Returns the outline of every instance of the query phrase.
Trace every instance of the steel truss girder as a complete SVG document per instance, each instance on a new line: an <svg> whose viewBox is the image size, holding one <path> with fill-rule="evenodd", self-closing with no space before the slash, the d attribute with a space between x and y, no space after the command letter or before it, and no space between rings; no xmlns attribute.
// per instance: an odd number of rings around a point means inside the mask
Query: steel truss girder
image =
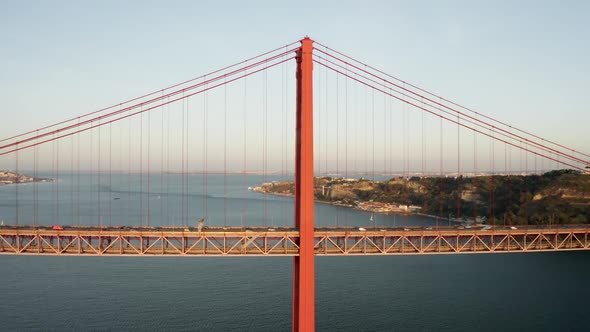
<svg viewBox="0 0 590 332"><path fill-rule="evenodd" d="M588 229L556 230L528 230L524 231L480 231L440 232L436 231L396 232L368 232L359 236L355 234L334 234L324 233L316 238L316 255L391 255L414 254L439 254L525 252L590 250L590 242L588 236Z"/></svg>
<svg viewBox="0 0 590 332"><path fill-rule="evenodd" d="M176 232L156 232L140 233L136 231L120 232L88 231L75 233L49 230L28 232L5 230L0 230L0 254L57 255L116 256L297 256L300 248L297 244L298 232L285 233L277 232L227 232L223 233L213 232L190 233Z"/></svg>
<svg viewBox="0 0 590 332"><path fill-rule="evenodd" d="M291 228L284 231L245 231L240 228L229 228L225 231L183 232L170 230L162 231L139 231L133 228L119 231L89 230L26 230L16 229L0 229L0 254L45 255L129 256L297 256L299 252L299 233ZM402 230L362 231L346 229L339 229L316 231L314 235L314 254L336 256L363 255L450 254L590 250L589 228L576 228L509 230L484 231L480 230Z"/></svg>

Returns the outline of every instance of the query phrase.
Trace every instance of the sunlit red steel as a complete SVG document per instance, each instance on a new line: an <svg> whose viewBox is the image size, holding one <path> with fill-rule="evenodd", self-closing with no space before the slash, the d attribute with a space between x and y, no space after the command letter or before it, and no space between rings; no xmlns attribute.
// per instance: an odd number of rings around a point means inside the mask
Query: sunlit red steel
<svg viewBox="0 0 590 332"><path fill-rule="evenodd" d="M312 57L313 47L313 41L306 37L301 42L301 47L297 52L297 69L296 76L297 80L296 131L296 166L295 189L295 226L300 229L299 245L300 249L299 256L294 257L293 286L292 331L313 331L315 327L315 322L314 245L314 188L313 149L313 61Z"/></svg>
<svg viewBox="0 0 590 332"><path fill-rule="evenodd" d="M200 232L196 230L170 227L140 228L127 228L67 227L62 230L56 230L49 227L14 226L0 228L0 254L15 255L109 256L167 256L188 257L211 256L299 256L300 232L295 228L276 227L271 231L265 228L245 229L241 227L212 227ZM475 254L492 253L568 251L590 250L590 227L573 225L553 227L500 228L484 229L480 228L462 229L444 227L431 229L419 228L394 229L388 228L362 231L357 228L330 228L316 229L313 237L312 254L318 256L338 256L452 254Z"/></svg>

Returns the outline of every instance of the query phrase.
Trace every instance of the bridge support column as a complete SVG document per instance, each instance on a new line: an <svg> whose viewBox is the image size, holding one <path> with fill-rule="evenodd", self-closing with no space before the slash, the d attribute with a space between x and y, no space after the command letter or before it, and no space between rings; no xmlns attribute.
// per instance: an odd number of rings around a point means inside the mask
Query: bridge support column
<svg viewBox="0 0 590 332"><path fill-rule="evenodd" d="M313 65L312 59L313 41L307 37L301 41L301 47L297 52L297 69L296 76L297 80L296 119L295 210L295 227L299 227L299 256L294 257L293 292L293 306L292 331L315 331L315 293L314 221L314 186L313 153L313 81L312 77Z"/></svg>

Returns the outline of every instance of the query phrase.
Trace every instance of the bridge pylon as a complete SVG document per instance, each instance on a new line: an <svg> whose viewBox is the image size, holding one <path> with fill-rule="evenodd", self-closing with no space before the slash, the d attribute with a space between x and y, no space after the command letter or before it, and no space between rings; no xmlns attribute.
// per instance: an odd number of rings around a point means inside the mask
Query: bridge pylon
<svg viewBox="0 0 590 332"><path fill-rule="evenodd" d="M315 268L314 245L314 180L313 157L313 62L312 58L313 42L310 38L306 37L301 42L301 46L297 52L296 85L297 89L296 104L296 138L295 193L295 226L300 229L299 246L299 256L294 256L293 287L292 331L315 331Z"/></svg>

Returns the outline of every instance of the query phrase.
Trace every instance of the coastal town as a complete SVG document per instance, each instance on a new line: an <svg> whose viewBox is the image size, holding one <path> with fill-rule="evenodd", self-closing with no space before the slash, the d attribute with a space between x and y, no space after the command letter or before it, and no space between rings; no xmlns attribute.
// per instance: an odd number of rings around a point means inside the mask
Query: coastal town
<svg viewBox="0 0 590 332"><path fill-rule="evenodd" d="M316 177L314 183L314 193L315 197L318 202L331 204L337 206L347 207L368 212L386 214L407 214L420 213L422 208L420 206L392 201L377 200L362 194L363 192L368 194L375 191L376 182L364 179L349 179L325 177ZM286 196L294 196L294 191L293 182L289 181L282 182L275 181L264 183L259 186L248 188L251 190L259 193Z"/></svg>
<svg viewBox="0 0 590 332"><path fill-rule="evenodd" d="M0 171L0 185L6 185L18 183L44 182L50 181L50 179L33 177L10 171Z"/></svg>
<svg viewBox="0 0 590 332"><path fill-rule="evenodd" d="M360 178L353 179L323 176L314 178L314 196L316 201L375 213L392 214L418 214L448 219L458 222L477 223L486 220L511 224L523 224L588 223L590 212L590 175L574 170L558 170L539 174L513 175L487 175L467 177L460 176L438 177L394 177L390 179L379 181ZM273 181L249 189L253 191L266 194L293 196L295 191L293 181Z"/></svg>

